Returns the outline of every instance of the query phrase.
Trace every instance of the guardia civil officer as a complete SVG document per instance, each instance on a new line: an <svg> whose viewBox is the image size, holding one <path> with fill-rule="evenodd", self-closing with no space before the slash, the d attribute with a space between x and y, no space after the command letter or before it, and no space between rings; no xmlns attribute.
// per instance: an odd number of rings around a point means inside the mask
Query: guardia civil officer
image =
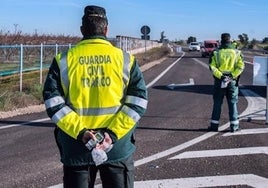
<svg viewBox="0 0 268 188"><path fill-rule="evenodd" d="M63 53L56 55L50 67L43 89L43 96L48 115L56 125L55 132L56 141L58 145L63 166L63 183L65 188L83 188L94 187L95 177L98 169L103 187L124 188L132 188L134 185L134 167L133 154L135 150L134 139L133 135L138 122L141 117L145 112L147 107L147 91L144 79L135 58L131 55L120 49L113 46L106 38L108 22L105 9L97 6L85 6L82 20L81 31L83 38L76 46Z"/></svg>
<svg viewBox="0 0 268 188"><path fill-rule="evenodd" d="M214 131L218 131L219 123L221 112L221 107L223 102L224 96L226 96L229 112L230 128L231 132L239 130L239 123L237 106L238 100L238 94L239 90L238 85L239 78L243 71L245 66L241 52L239 50L235 49L231 42L229 33L223 33L221 36L221 45L219 49L215 50L210 58L209 63L214 79L213 103L213 109L211 117L211 122L208 130Z"/></svg>

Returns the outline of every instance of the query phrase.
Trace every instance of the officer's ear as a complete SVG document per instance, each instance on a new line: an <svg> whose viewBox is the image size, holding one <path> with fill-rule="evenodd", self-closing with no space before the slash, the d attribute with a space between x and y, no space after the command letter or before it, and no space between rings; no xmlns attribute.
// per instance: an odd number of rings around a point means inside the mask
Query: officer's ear
<svg viewBox="0 0 268 188"><path fill-rule="evenodd" d="M108 26L106 26L104 31L104 35L107 36L108 32Z"/></svg>

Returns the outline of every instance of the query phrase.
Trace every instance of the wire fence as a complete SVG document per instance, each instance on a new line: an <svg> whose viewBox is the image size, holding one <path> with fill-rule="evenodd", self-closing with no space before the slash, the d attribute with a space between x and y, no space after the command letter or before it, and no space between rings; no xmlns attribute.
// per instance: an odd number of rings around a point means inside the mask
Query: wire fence
<svg viewBox="0 0 268 188"><path fill-rule="evenodd" d="M28 83L25 75L29 72L33 72L40 73L31 78L31 82L34 78L34 82L38 84L42 84L44 80L44 74L46 74L45 70L47 70L51 63L54 56L59 53L65 51L74 46L73 44L60 45L56 44L50 45L46 44L34 45L25 45L22 44L18 45L0 45L0 83L3 87L7 82L12 81L15 88L19 88L20 93L23 89L23 84ZM109 39L112 44L124 50L134 53L142 52L143 51L160 45L157 41L148 41L136 38L122 36L118 36L114 39Z"/></svg>

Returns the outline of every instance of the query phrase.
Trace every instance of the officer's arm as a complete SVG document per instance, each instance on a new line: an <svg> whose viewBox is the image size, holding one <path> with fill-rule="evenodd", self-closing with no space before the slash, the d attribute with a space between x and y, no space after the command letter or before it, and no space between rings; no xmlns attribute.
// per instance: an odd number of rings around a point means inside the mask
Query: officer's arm
<svg viewBox="0 0 268 188"><path fill-rule="evenodd" d="M243 56L241 53L242 52L240 52L237 58L237 60L234 72L232 74L233 78L235 78L235 79L244 71L245 67Z"/></svg>
<svg viewBox="0 0 268 188"><path fill-rule="evenodd" d="M136 60L135 60L134 64L131 70L130 77L129 85L127 89L126 95L129 96L135 96L143 99L147 102L148 98L147 90L143 75ZM146 110L146 108L136 105L132 103L127 103L125 104L134 110L141 116L143 116Z"/></svg>
<svg viewBox="0 0 268 188"><path fill-rule="evenodd" d="M60 70L57 63L56 59L53 59L53 61L49 69L46 80L44 84L43 93L43 98L45 103L47 114L58 127L67 134L75 139L77 139L77 137L81 130L86 131L82 129L84 128L77 113L72 110L68 105L66 105L65 97L63 89L61 85Z"/></svg>
<svg viewBox="0 0 268 188"><path fill-rule="evenodd" d="M116 135L117 139L121 138L133 130L141 117L142 116L143 116L146 110L147 106L147 90L143 76L141 71L139 68L138 63L134 59L134 63L131 69L130 76L129 84L128 85L125 98L123 102L121 110L115 115L115 117L108 127L108 129Z"/></svg>
<svg viewBox="0 0 268 188"><path fill-rule="evenodd" d="M60 98L64 99L64 93L60 83L60 71L57 63L55 57L49 69L46 80L45 81L43 91L43 98L45 102L45 104L48 103L49 100L55 98L53 99L58 98L60 101ZM49 108L46 108L47 113L50 118L52 118L55 113L65 104L61 103L59 105L55 105Z"/></svg>
<svg viewBox="0 0 268 188"><path fill-rule="evenodd" d="M210 70L211 70L214 77L215 78L221 79L223 75L222 74L217 67L217 62L216 58L217 54L215 53L217 53L215 50L210 58L209 63Z"/></svg>

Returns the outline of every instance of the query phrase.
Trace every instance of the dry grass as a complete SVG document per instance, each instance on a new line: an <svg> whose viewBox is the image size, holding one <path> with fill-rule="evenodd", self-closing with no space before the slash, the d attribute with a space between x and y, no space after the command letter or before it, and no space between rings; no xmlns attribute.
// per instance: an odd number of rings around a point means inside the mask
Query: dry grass
<svg viewBox="0 0 268 188"><path fill-rule="evenodd" d="M150 62L160 59L165 56L168 56L170 53L170 49L167 47L163 46L163 47L154 48L150 50L149 50L145 53L140 53L133 55L136 57L137 61L139 64L141 66L149 62Z"/></svg>

